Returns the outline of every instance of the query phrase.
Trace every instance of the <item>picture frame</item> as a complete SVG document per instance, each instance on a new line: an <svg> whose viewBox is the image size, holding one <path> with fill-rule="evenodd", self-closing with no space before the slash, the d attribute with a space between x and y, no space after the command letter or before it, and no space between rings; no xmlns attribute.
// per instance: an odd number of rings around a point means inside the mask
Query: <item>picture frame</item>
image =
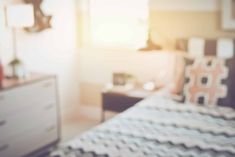
<svg viewBox="0 0 235 157"><path fill-rule="evenodd" d="M126 74L124 73L119 72L121 73L114 72L116 73L113 73L113 85L118 86L124 86L126 83Z"/></svg>
<svg viewBox="0 0 235 157"><path fill-rule="evenodd" d="M124 86L130 84L128 85L133 84L131 85L135 84L135 76L131 74L123 72L114 72L112 78L113 76L113 85L116 86Z"/></svg>
<svg viewBox="0 0 235 157"><path fill-rule="evenodd" d="M225 30L235 30L235 0L222 0L222 28Z"/></svg>

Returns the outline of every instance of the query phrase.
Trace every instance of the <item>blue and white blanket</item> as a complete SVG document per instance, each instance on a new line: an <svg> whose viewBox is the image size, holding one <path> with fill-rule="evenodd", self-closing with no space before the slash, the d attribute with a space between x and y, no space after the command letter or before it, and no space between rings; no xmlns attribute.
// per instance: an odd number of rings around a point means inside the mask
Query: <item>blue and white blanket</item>
<svg viewBox="0 0 235 157"><path fill-rule="evenodd" d="M67 143L61 145L57 150L53 152L51 156L68 157L235 157L235 110L230 108L212 106L214 107L199 106L191 104L181 104L177 103L172 100L157 96L153 96L143 101L142 101L132 108L120 114L114 118L95 128L87 132L81 136Z"/></svg>

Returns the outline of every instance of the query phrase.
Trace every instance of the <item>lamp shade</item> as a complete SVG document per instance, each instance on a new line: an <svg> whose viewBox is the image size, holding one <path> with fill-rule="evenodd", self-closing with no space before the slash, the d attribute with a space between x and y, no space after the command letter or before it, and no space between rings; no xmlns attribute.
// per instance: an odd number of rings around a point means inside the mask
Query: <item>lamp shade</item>
<svg viewBox="0 0 235 157"><path fill-rule="evenodd" d="M30 27L34 25L34 10L32 5L28 4L19 4L21 5L16 5L8 6L6 9L6 16L7 26L10 27L19 28L26 27Z"/></svg>

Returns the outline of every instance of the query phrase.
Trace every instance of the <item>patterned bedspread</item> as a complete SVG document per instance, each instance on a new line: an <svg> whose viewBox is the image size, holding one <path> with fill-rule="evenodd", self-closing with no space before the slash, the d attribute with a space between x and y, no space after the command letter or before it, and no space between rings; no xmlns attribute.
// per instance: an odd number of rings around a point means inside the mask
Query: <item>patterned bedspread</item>
<svg viewBox="0 0 235 157"><path fill-rule="evenodd" d="M114 118L97 127L77 138L60 146L57 150L53 152L51 156L68 157L235 157L235 110L223 107L206 107L189 104L179 104L171 100L157 96L153 96L139 103L134 107L120 114Z"/></svg>

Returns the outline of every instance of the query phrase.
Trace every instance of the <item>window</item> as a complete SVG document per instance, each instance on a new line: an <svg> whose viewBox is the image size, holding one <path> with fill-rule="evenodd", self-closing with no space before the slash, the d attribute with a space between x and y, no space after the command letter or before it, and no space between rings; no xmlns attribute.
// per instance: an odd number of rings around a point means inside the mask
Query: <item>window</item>
<svg viewBox="0 0 235 157"><path fill-rule="evenodd" d="M91 41L93 46L104 47L108 47L135 48L139 48L145 46L147 40L148 34L148 12L149 14L148 5L148 0L90 0L89 8L90 16L90 35Z"/></svg>

